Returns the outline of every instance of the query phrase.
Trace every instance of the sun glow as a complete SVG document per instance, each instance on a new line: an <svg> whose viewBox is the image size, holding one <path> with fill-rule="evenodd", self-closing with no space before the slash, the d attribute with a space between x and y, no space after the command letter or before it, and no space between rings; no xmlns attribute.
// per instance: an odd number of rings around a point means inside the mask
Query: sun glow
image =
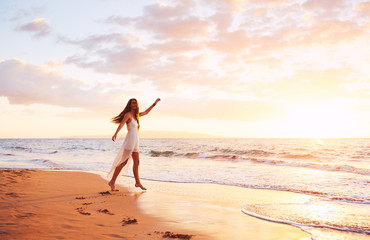
<svg viewBox="0 0 370 240"><path fill-rule="evenodd" d="M282 124L282 130L287 135L286 137L322 138L343 137L351 137L355 127L354 122L354 116L349 112L334 106L317 103L318 104L305 104L300 107L296 107Z"/></svg>

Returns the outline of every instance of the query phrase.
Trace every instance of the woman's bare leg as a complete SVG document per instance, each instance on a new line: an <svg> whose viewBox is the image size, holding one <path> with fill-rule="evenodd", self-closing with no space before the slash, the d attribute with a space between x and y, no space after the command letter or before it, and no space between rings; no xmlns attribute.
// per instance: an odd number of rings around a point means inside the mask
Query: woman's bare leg
<svg viewBox="0 0 370 240"><path fill-rule="evenodd" d="M115 182L119 174L122 169L127 163L128 162L126 159L126 161L122 163L116 167L112 177L109 183L107 184L111 187L111 191L114 191L115 189Z"/></svg>
<svg viewBox="0 0 370 240"><path fill-rule="evenodd" d="M135 187L139 187L143 190L148 190L143 186L142 185L139 178L139 169L138 171L139 165L139 152L133 152L132 155L134 164L133 165L133 171L135 179Z"/></svg>

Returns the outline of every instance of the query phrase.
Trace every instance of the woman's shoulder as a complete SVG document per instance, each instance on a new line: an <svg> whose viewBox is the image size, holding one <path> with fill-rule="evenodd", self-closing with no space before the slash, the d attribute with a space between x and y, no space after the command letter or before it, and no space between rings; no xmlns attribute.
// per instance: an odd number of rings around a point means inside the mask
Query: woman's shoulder
<svg viewBox="0 0 370 240"><path fill-rule="evenodd" d="M126 114L125 112L124 118L128 120L129 122L131 120L133 116L131 112L127 112Z"/></svg>

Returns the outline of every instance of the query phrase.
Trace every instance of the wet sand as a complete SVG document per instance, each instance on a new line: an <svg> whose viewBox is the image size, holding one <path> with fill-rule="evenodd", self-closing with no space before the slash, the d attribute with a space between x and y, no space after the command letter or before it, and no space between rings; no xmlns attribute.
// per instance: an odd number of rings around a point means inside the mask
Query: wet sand
<svg viewBox="0 0 370 240"><path fill-rule="evenodd" d="M293 203L302 204L316 197L300 194L280 191L257 189L251 189L233 186L203 183L174 183L150 181L142 180L143 185L149 189L143 194L136 194L138 205L143 212L166 220L167 223L176 228L195 231L199 232L203 235L209 236L215 240L311 240L311 235L296 227L262 220L245 214L241 211L244 204L276 204ZM136 188L132 187L135 179L128 177L121 177L119 180L120 184L126 187L129 191L134 192Z"/></svg>

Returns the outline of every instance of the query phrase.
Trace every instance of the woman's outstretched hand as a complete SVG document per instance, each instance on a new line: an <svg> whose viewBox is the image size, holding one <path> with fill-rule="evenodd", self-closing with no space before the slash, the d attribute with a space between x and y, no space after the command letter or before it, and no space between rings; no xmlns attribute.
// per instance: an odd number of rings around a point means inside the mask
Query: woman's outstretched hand
<svg viewBox="0 0 370 240"><path fill-rule="evenodd" d="M154 104L156 105L160 100L161 102L161 99L159 98L157 98Z"/></svg>

